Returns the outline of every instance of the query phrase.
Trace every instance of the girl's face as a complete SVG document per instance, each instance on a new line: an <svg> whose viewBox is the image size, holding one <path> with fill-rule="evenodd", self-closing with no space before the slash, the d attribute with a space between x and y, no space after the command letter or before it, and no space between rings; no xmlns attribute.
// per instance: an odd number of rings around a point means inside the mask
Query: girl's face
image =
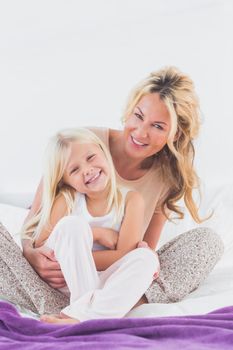
<svg viewBox="0 0 233 350"><path fill-rule="evenodd" d="M110 177L110 173L108 164L104 154L102 150L98 145L90 143L85 144L81 144L77 142L72 142L70 146L70 155L65 171L63 178L64 183L65 183L73 188L77 191L84 194L89 195L105 190L109 182Z"/></svg>
<svg viewBox="0 0 233 350"><path fill-rule="evenodd" d="M131 115L127 118L124 129L125 151L128 157L144 161L143 160L157 153L166 145L171 127L170 115L164 103L160 98L158 93L151 93L142 97L135 107Z"/></svg>

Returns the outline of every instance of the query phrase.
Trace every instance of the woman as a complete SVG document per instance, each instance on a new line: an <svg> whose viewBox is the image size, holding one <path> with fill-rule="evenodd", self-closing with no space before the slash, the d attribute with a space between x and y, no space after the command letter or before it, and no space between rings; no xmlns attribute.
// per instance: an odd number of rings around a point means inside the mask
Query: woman
<svg viewBox="0 0 233 350"><path fill-rule="evenodd" d="M185 203L191 215L197 223L202 222L192 196L192 190L198 186L198 179L193 167L194 150L193 139L197 137L200 125L199 114L199 105L192 80L174 67L168 67L151 74L132 91L124 115L124 130L91 129L105 142L111 153L116 170L118 183L136 190L143 195L146 205L146 213L144 221L144 239L152 249L156 248L164 224L173 212L182 220L183 213L176 203L180 198L184 198ZM159 302L168 303L180 300L186 295L198 287L202 280L207 276L221 256L223 251L223 246L219 237L208 228L199 228L185 233L169 242L158 251L161 267L159 278L153 282L141 302ZM30 241L23 241L23 248L24 255L43 280L56 289L64 286L64 280L59 265L55 260L52 251L42 248L35 248L31 246ZM40 209L42 182L41 182L28 218ZM98 270L98 261L95 262Z"/></svg>

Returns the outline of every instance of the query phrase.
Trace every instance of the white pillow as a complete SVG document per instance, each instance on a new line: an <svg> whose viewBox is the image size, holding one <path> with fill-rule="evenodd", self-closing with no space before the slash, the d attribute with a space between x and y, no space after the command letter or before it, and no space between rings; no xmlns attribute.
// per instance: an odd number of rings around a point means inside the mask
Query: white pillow
<svg viewBox="0 0 233 350"><path fill-rule="evenodd" d="M23 208L5 204L0 203L0 220L4 226L5 226L16 242L21 248L21 241L19 233L21 227L27 215L29 210Z"/></svg>
<svg viewBox="0 0 233 350"><path fill-rule="evenodd" d="M176 236L190 229L201 226L210 227L222 238L225 249L223 257L218 265L224 266L226 265L233 266L233 258L232 260L233 252L233 184L229 184L227 185L205 188L203 192L203 197L200 208L200 214L202 218L214 211L212 217L201 224L196 224L187 211L187 209L184 210L185 214L185 218L182 220L177 220L173 223L168 221L165 225L159 243L159 247Z"/></svg>

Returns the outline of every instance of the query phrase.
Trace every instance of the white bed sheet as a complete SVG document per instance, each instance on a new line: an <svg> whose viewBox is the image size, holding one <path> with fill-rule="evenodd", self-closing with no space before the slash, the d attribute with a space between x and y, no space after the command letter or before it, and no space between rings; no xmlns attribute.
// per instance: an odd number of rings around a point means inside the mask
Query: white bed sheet
<svg viewBox="0 0 233 350"><path fill-rule="evenodd" d="M169 304L148 304L138 307L130 312L127 317L142 317L186 315L200 314L210 312L218 308L233 305L233 184L226 185L215 187L205 189L200 210L204 217L213 209L215 214L207 221L203 225L213 228L222 237L225 247L225 251L223 257L208 277L200 287L180 302ZM23 221L29 211L20 207L0 203L0 220L12 234L16 242L20 245L20 239L18 233ZM169 222L165 225L160 242L160 246L177 235L187 230L199 226L193 222L190 216L186 213L184 220L179 221L176 224Z"/></svg>

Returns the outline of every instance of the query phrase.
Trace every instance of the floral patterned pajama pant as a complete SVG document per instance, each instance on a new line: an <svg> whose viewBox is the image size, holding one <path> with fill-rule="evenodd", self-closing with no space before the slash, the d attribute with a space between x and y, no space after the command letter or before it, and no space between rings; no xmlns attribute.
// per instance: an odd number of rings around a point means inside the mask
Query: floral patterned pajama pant
<svg viewBox="0 0 233 350"><path fill-rule="evenodd" d="M147 299L149 303L171 303L176 302L182 299L191 292L195 290L208 275L223 254L223 244L219 236L209 228L197 228L186 232L178 236L161 247L158 251L160 262L160 276L151 285L145 293ZM38 314L51 313L57 313L69 304L69 298L58 291L52 288L42 280L23 256L21 250L2 224L0 224L0 296L20 306L30 310Z"/></svg>

